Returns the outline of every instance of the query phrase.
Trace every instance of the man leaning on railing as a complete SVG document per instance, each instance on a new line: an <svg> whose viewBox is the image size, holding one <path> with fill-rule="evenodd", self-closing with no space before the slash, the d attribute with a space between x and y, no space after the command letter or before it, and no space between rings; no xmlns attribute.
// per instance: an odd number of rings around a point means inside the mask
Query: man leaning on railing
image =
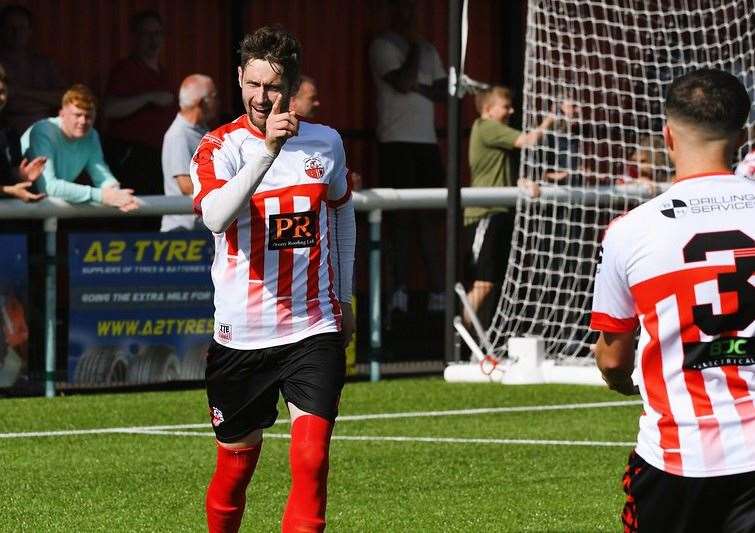
<svg viewBox="0 0 755 533"><path fill-rule="evenodd" d="M46 158L47 163L36 183L40 193L44 193L51 197L57 197L72 203L93 203L116 207L122 211L130 211L140 206L131 189L121 189L104 159L98 133L92 128L96 113L95 100L90 90L82 85L74 85L63 96L59 116L41 120L33 124L21 137L21 148L25 157L30 160L40 157ZM73 183L84 170L92 180L92 186Z"/></svg>

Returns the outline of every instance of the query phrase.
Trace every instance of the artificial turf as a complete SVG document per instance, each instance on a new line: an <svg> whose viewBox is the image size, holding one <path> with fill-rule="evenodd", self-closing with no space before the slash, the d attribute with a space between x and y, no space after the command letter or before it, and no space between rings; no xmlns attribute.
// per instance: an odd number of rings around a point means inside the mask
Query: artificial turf
<svg viewBox="0 0 755 533"><path fill-rule="evenodd" d="M385 419L345 420L336 425L335 436L365 439L332 441L328 520L328 531L367 532L619 531L622 500L620 478L630 446L444 442L377 440L382 438L517 439L630 443L635 439L639 404L609 407L434 416L419 415ZM4 469L0 484L0 531L67 532L105 531L109 532L204 531L203 494L214 465L214 443L211 435L204 392L194 391L117 394L1 400L0 433L201 424L207 427L182 429L192 435L115 433L9 438L0 438L0 463ZM555 385L507 386L492 384L447 384L439 379L403 379L370 383L349 383L341 401L341 415L411 412L622 401L626 399L600 387ZM287 439L269 436L265 441L261 461L249 489L247 509L242 531L258 532L278 531L288 487ZM268 434L286 434L287 424L268 429Z"/></svg>

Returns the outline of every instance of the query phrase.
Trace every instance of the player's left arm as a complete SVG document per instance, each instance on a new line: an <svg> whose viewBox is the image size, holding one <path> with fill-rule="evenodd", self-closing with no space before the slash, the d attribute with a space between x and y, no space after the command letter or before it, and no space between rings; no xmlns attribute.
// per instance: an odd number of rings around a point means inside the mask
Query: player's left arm
<svg viewBox="0 0 755 533"><path fill-rule="evenodd" d="M597 365L605 381L610 389L626 395L639 394L639 389L632 381L632 373L634 369L635 353L635 338L634 331L620 333L602 332L596 345L595 352Z"/></svg>
<svg viewBox="0 0 755 533"><path fill-rule="evenodd" d="M328 193L328 207L332 222L331 229L331 240L332 266L334 270L334 292L341 303L342 313L342 329L345 343L349 342L354 330L354 322L351 309L353 270L355 253L356 233L355 211L351 197L352 185L349 172L345 165L345 155L341 139L338 137L334 147L334 176L330 183Z"/></svg>
<svg viewBox="0 0 755 533"><path fill-rule="evenodd" d="M635 310L627 276L626 236L615 220L609 227L603 240L601 257L596 275L590 328L601 332L595 351L597 365L610 389L628 395L640 393L638 389L633 383L631 376L634 369L635 355L635 332L639 323Z"/></svg>

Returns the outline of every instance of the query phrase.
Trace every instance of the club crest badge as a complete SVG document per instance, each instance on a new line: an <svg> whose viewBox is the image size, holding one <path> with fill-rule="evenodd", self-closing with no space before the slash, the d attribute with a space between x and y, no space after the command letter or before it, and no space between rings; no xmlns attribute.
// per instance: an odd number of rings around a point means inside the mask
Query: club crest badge
<svg viewBox="0 0 755 533"><path fill-rule="evenodd" d="M313 179L318 179L322 178L325 172L325 168L323 163L319 152L304 160L304 166L305 174L309 177Z"/></svg>
<svg viewBox="0 0 755 533"><path fill-rule="evenodd" d="M213 426L216 427L221 424L224 420L223 414L221 410L216 407L210 407L210 414Z"/></svg>

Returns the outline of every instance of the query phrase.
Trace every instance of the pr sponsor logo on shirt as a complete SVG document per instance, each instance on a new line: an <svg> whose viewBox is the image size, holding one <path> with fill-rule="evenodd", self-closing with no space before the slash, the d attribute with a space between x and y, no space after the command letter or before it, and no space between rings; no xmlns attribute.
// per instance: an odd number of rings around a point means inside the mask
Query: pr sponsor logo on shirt
<svg viewBox="0 0 755 533"><path fill-rule="evenodd" d="M226 342L230 342L232 339L232 325L224 323L219 323L218 328L218 335L219 339Z"/></svg>
<svg viewBox="0 0 755 533"><path fill-rule="evenodd" d="M321 154L318 152L312 156L308 158L304 161L304 166L305 174L309 177L315 179L320 179L324 176L325 168L321 158Z"/></svg>
<svg viewBox="0 0 755 533"><path fill-rule="evenodd" d="M269 220L269 229L268 250L278 250L288 248L295 248L314 247L317 241L318 216L315 211L304 211L306 212L288 213L270 215Z"/></svg>

